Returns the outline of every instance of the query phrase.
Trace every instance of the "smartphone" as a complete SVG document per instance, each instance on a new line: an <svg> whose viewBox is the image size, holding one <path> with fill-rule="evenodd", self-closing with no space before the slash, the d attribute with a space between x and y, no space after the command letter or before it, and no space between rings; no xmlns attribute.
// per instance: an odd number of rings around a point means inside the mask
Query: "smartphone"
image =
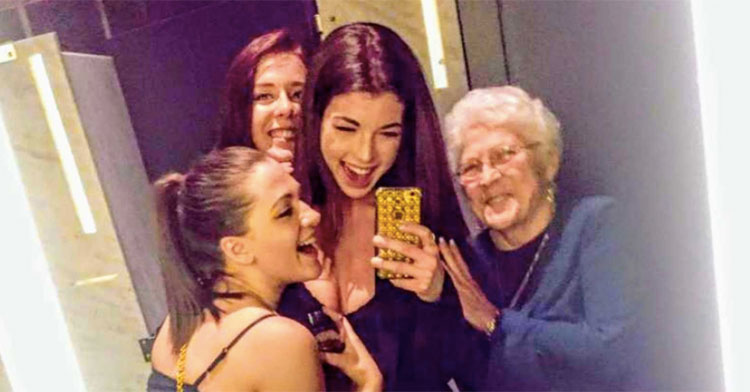
<svg viewBox="0 0 750 392"><path fill-rule="evenodd" d="M416 235L400 231L399 226L406 222L421 223L421 204L422 192L420 188L414 187L381 187L376 190L376 233L381 236L391 238L418 245L420 241ZM385 260L413 263L413 260L400 253L387 249L378 248L377 256ZM409 278L409 276L394 273L380 268L377 272L377 276L382 279Z"/></svg>

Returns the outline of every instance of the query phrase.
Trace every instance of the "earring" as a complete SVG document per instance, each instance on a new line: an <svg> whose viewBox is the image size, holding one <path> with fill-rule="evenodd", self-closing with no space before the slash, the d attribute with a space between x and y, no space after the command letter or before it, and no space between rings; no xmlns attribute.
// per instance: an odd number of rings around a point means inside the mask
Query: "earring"
<svg viewBox="0 0 750 392"><path fill-rule="evenodd" d="M545 199L552 205L554 210L556 203L556 188L555 184L551 182L552 183L549 183L545 191Z"/></svg>

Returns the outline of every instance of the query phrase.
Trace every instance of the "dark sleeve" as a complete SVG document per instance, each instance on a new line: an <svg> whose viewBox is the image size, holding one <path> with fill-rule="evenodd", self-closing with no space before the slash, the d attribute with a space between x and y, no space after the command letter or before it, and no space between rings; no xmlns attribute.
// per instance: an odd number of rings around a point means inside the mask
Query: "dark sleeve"
<svg viewBox="0 0 750 392"><path fill-rule="evenodd" d="M480 390L484 384L487 366L488 342L487 336L473 328L464 318L457 292L451 279L446 275L445 286L441 297L440 304L448 316L441 337L443 347L443 357L442 366L448 380L453 379L460 391ZM473 272L475 266L476 258L471 249L466 243L458 242L462 254Z"/></svg>
<svg viewBox="0 0 750 392"><path fill-rule="evenodd" d="M578 272L582 294L583 318L576 322L540 319L532 318L519 311L506 310L501 317L500 324L493 337L492 350L493 366L499 358L512 358L518 364L531 364L540 369L549 370L551 363L566 370L565 379L593 379L606 385L619 382L622 377L623 363L628 357L623 354L625 333L632 321L632 312L629 306L626 288L627 262L617 244L617 232L614 228L615 212L611 204L605 206L586 221L580 233L580 242L577 254ZM548 374L549 378L555 379L555 375Z"/></svg>
<svg viewBox="0 0 750 392"><path fill-rule="evenodd" d="M414 310L416 316L414 328L409 337L410 344L404 346L410 349L404 358L408 358L408 364L401 368L410 374L407 378L415 380L405 389L412 390L449 390L448 383L452 379L460 391L480 390L484 384L487 363L488 339L483 333L477 331L464 319L457 293L450 278L446 274L443 291L439 300L434 303L427 303L420 300L413 294L409 293L416 303ZM458 244L466 261L471 265L476 258L464 240L457 240Z"/></svg>

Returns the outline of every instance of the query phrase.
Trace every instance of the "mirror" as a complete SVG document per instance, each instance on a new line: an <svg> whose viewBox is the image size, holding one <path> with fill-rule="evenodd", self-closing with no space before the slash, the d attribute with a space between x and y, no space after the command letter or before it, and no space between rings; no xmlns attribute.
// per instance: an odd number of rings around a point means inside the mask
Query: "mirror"
<svg viewBox="0 0 750 392"><path fill-rule="evenodd" d="M148 212L117 209L118 190L136 182L139 192L122 192L123 200L146 196L146 184L169 170L183 170L191 160L214 145L224 75L233 57L251 38L277 27L290 27L311 50L323 34L342 24L361 19L386 24L402 35L418 56L432 84L434 97L441 115L471 88L514 83L543 98L563 123L565 154L558 186L572 197L597 193L612 194L624 203L638 229L632 239L642 250L637 268L644 270L641 290L651 299L644 312L650 328L643 342L654 372L644 384L644 389L721 389L717 327L701 138L689 3L671 2L436 0L433 22L425 22L424 0L386 0L192 1L100 0L70 1L17 0L0 2L0 43L11 41L22 47L27 40L55 31L59 53L69 53L73 62L95 62L100 55L112 59L125 116L111 112L132 130L129 151L110 151L127 155L135 170L117 174L117 167L100 168L113 145L86 139L90 179L107 170L123 179L116 187L108 180L95 185L93 195L106 224L109 249L87 248L93 254L82 260L71 250L46 255L85 382L90 390L130 388L141 389L150 367L140 357L136 340L154 332L165 312L157 274L153 269L153 255L125 244L143 243ZM59 230L37 223L46 253L71 236L86 243L73 204L49 203L28 193L36 215L69 214ZM4 94L0 104L6 121L15 113L34 107L22 117L28 124L13 129L47 128L35 90L27 86ZM65 195L61 165L55 162L35 178L32 166L21 170L27 187ZM431 54L429 23L440 25L443 57ZM94 121L82 100L69 99L80 119L62 117L64 122ZM51 135L33 133L35 144L47 146L40 156L56 156ZM0 63L0 79L20 84L21 77L9 78L12 63ZM97 257L114 260L110 270L90 261ZM28 101L20 110L7 105L19 97ZM100 307L117 310L116 314L86 312ZM70 95L75 88L76 76L68 70ZM127 353L129 360L108 361L101 358L118 358ZM78 58L73 53L96 56ZM93 282L80 287L74 282Z"/></svg>

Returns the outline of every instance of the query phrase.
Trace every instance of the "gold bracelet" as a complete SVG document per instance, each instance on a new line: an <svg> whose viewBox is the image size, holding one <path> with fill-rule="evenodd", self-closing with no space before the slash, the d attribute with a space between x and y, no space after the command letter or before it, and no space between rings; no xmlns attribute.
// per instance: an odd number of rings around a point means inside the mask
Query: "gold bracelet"
<svg viewBox="0 0 750 392"><path fill-rule="evenodd" d="M485 324L485 331L484 331L487 336L487 337L491 337L495 330L497 326L497 318L500 314L498 313L489 321Z"/></svg>

